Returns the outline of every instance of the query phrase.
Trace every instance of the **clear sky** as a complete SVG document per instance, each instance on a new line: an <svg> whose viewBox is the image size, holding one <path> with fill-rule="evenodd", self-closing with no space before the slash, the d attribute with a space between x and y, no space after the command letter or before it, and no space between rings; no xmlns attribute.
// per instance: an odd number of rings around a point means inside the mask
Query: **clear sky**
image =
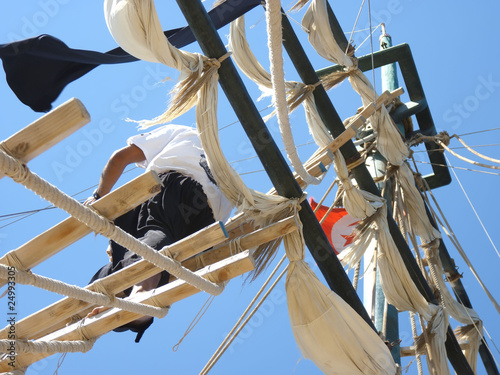
<svg viewBox="0 0 500 375"><path fill-rule="evenodd" d="M473 4L469 2L423 2L399 0L384 0L371 5L373 27L383 21L395 44L406 43L410 45L437 129L460 135L499 127L496 112L500 97L499 47L498 43L500 3L492 0ZM84 199L91 194L107 159L114 150L124 145L127 138L137 132L134 125L123 120L128 117L134 119L152 118L163 111L177 73L165 67L143 62L101 67L66 87L54 105L58 105L73 97L80 98L92 116L91 123L31 162L32 170L77 199ZM236 321L263 281L263 277L250 284L243 277L233 280L222 295L216 298L197 326L184 340L176 352L172 351L207 298L203 293L174 305L166 318L156 322L146 333L140 344L135 344L131 333L111 333L100 339L88 354L68 354L59 370L59 374L126 374L162 371L178 374L195 374L199 372ZM499 243L498 220L498 175L496 171L475 167L449 156L459 181L454 176L451 185L435 190L439 203L472 262L495 298L500 299L497 276L500 260L494 244ZM312 362L301 358L289 326L284 284L282 280L268 300L213 370L213 374L320 374ZM0 44L45 33L58 37L71 47L105 52L116 46L105 25L101 2L80 2L68 0L40 0L21 2L3 2L0 14ZM5 177L0 183L0 249L2 254L21 245L65 218L67 214L56 209L46 210L27 217L12 214L48 207L47 203ZM97 269L107 262L105 237L90 235L35 268L34 272L84 287ZM220 131L223 149L228 159L250 187L266 192L271 185L253 151L232 110L221 92L219 106L219 126L232 125ZM456 250L446 239L447 247L463 275L463 281L473 305L484 321L494 356L499 360L500 331L499 316ZM0 139L7 138L40 116L21 103L7 86L4 75L0 73ZM265 44L265 19L263 9L259 7L248 13L247 31L250 44L264 67L269 66ZM27 316L62 297L30 287L20 287L16 294L19 316ZM342 119L351 116L362 103L347 82L330 92L330 96ZM464 136L465 141L474 146L491 145L477 150L500 160L500 134L498 130ZM156 5L164 29L184 26L185 21L174 1L158 1ZM351 32L361 1L331 4L344 31ZM311 139L307 132L302 109L290 116L297 145L309 143ZM59 354L31 366L27 374L52 374L57 367ZM307 36L296 23L292 22L316 69L331 65L307 46ZM408 312L399 314L404 347L412 344ZM356 29L362 30L370 26L366 3ZM424 174L429 170L425 153L415 152L415 158ZM316 150L313 145L299 147L301 158L305 160ZM285 68L288 80L299 80L293 66L287 60ZM323 186L308 189L308 195L319 199L327 187ZM195 124L192 110L175 122L190 125ZM278 145L282 145L276 123L274 119L268 124ZM244 80L255 101L261 95L253 83ZM361 31L353 37L357 46L369 35L369 31ZM141 173L136 168L119 180L120 185ZM355 54L361 56L370 53L370 39ZM462 191L459 180L482 221L482 226ZM0 310L7 321L7 301L4 297ZM269 100L262 100L256 104L259 109L267 108ZM311 256L306 255L309 265L320 274ZM378 49L379 28L374 34L374 50ZM289 14L299 23L303 12ZM228 27L219 32L226 44ZM200 51L195 42L186 48L191 51ZM414 362L409 368L408 374L418 373ZM380 89L379 70L374 73ZM292 3L284 2L283 7L288 10ZM467 170L463 168L485 171L491 174ZM174 80L160 83L167 76ZM479 374L485 373L480 362ZM454 140L451 147L461 146Z"/></svg>

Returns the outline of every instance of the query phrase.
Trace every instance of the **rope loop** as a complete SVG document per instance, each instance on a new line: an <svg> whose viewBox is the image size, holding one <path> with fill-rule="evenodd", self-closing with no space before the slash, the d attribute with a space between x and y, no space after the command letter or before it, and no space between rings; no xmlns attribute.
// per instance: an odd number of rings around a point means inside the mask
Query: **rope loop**
<svg viewBox="0 0 500 375"><path fill-rule="evenodd" d="M102 294L108 297L110 301L110 304L113 304L116 299L116 296L108 291L104 285L104 282L103 284L102 279L99 279L93 282L93 288L95 292Z"/></svg>
<svg viewBox="0 0 500 375"><path fill-rule="evenodd" d="M426 259L431 260L435 258L438 254L438 251L440 242L441 241L437 238L430 242L423 244L420 246L424 251L424 252Z"/></svg>
<svg viewBox="0 0 500 375"><path fill-rule="evenodd" d="M229 247L231 256L233 256L243 251L243 249L240 242L242 237L238 237L229 241Z"/></svg>
<svg viewBox="0 0 500 375"><path fill-rule="evenodd" d="M31 271L26 267L23 264L13 249L5 254L6 261L8 265L14 267L16 271L24 271L30 273Z"/></svg>
<svg viewBox="0 0 500 375"><path fill-rule="evenodd" d="M85 317L77 323L77 327L76 332L79 337L80 337L82 341L88 341L92 340L89 333L88 333L84 324L86 318Z"/></svg>
<svg viewBox="0 0 500 375"><path fill-rule="evenodd" d="M308 92L313 92L318 86L322 84L322 82L320 81L315 82L317 83L311 84L306 84L304 87L304 89Z"/></svg>

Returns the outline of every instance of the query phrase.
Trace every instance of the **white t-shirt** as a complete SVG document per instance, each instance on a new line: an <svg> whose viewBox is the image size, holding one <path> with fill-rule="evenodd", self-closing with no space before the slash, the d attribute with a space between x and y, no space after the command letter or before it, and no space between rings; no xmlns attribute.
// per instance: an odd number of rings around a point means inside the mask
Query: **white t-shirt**
<svg viewBox="0 0 500 375"><path fill-rule="evenodd" d="M160 173L172 170L192 178L201 184L204 191L208 199L214 215L215 220L224 222L228 219L232 209L232 205L224 196L216 185L210 172L196 129L187 126L170 124L156 129L151 132L133 136L127 140L127 144L134 144L142 150L146 158L145 162L137 163L137 166Z"/></svg>

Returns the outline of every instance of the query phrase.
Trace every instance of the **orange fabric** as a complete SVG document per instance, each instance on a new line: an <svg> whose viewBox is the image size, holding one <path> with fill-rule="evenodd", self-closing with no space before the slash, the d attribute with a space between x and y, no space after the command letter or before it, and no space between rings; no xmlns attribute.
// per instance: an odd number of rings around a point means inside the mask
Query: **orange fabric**
<svg viewBox="0 0 500 375"><path fill-rule="evenodd" d="M338 254L352 243L354 237L353 233L358 221L349 215L344 208L333 208L321 225L325 233L336 253ZM329 208L329 207L321 205L315 214L319 222L323 219ZM309 202L313 210L318 206L314 199L310 198Z"/></svg>

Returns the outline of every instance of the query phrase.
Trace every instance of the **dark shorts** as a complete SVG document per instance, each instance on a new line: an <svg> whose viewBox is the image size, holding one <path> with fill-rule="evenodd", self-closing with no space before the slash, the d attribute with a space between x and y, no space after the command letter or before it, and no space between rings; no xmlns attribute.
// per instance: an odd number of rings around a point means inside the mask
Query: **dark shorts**
<svg viewBox="0 0 500 375"><path fill-rule="evenodd" d="M115 224L142 242L157 250L161 250L164 246L169 245L215 222L212 211L202 187L196 180L176 172L168 172L159 175L163 185L160 192L152 198L116 219ZM112 256L112 262L101 268L93 277L91 281L105 277L143 258L110 240L110 245ZM166 284L170 275L164 270L158 286ZM130 294L131 287L125 291L126 296Z"/></svg>

